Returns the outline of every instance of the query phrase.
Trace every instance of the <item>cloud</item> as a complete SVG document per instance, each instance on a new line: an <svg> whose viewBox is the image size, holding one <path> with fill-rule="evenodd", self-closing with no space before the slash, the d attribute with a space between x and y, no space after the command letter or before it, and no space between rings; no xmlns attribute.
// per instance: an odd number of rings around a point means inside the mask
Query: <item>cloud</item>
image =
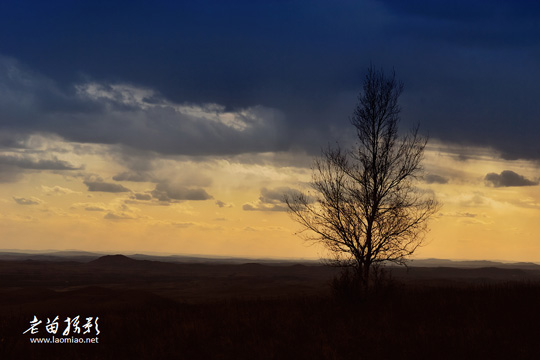
<svg viewBox="0 0 540 360"><path fill-rule="evenodd" d="M196 224L192 222L174 222L170 224L172 225L179 228L187 228L195 226Z"/></svg>
<svg viewBox="0 0 540 360"><path fill-rule="evenodd" d="M284 212L288 211L288 208L284 201L286 195L293 195L301 193L299 190L288 187L279 187L274 189L262 188L260 192L260 196L257 202L253 202L244 204L242 208L246 211L273 211ZM313 199L308 199L311 201Z"/></svg>
<svg viewBox="0 0 540 360"><path fill-rule="evenodd" d="M124 203L113 202L109 204L99 203L75 203L71 205L70 209L83 209L84 211L95 212L107 212L104 216L105 219L113 220L132 219L141 217L138 214L139 209L131 207Z"/></svg>
<svg viewBox="0 0 540 360"><path fill-rule="evenodd" d="M215 104L183 105L172 103L149 105L138 103L130 103L128 107L122 103L115 102L112 109L101 115L99 119L85 115L81 116L79 128L61 135L77 141L118 143L142 150L154 151L164 154L199 155L219 155L270 151L288 148L282 140L285 133L282 128L283 116L278 110L256 105L248 108L229 111L223 106ZM99 130L90 132L85 128L91 124ZM89 101L102 102L102 98L91 97Z"/></svg>
<svg viewBox="0 0 540 360"><path fill-rule="evenodd" d="M132 215L127 213L121 212L116 213L112 212L108 212L104 217L104 219L113 220L131 220L137 218Z"/></svg>
<svg viewBox="0 0 540 360"><path fill-rule="evenodd" d="M481 192L476 191L471 194L463 194L456 198L451 200L457 200L459 205L463 207L483 207L492 205L493 201L487 197Z"/></svg>
<svg viewBox="0 0 540 360"><path fill-rule="evenodd" d="M260 194L259 200L263 203L270 204L284 204L284 199L286 195L296 195L300 193L297 189L286 187L280 187L272 189L262 188Z"/></svg>
<svg viewBox="0 0 540 360"><path fill-rule="evenodd" d="M448 213L442 213L438 216L458 217L465 218L474 218L478 216L479 215L475 213L465 212L450 212Z"/></svg>
<svg viewBox="0 0 540 360"><path fill-rule="evenodd" d="M522 208L535 209L540 209L540 203L535 199L530 197L527 197L523 198L514 198L506 201L514 205Z"/></svg>
<svg viewBox="0 0 540 360"><path fill-rule="evenodd" d="M510 187L533 186L540 184L538 181L534 181L527 179L523 176L509 170L503 170L500 174L492 173L488 173L484 178L486 185L490 185L496 187Z"/></svg>
<svg viewBox="0 0 540 360"><path fill-rule="evenodd" d="M424 177L424 181L429 184L444 184L448 183L448 179L442 176L434 174L429 174Z"/></svg>
<svg viewBox="0 0 540 360"><path fill-rule="evenodd" d="M23 171L19 168L15 166L8 165L0 163L0 183L10 183L15 182L21 179L23 175Z"/></svg>
<svg viewBox="0 0 540 360"><path fill-rule="evenodd" d="M0 10L0 43L5 44L3 50L21 61L3 57L0 61L0 127L21 132L45 132L58 134L71 141L106 144L121 144L136 149L166 154L203 155L225 155L283 151L298 148L311 154L349 129L348 116L352 113L363 74L370 61L388 69L394 67L405 84L403 98L403 126L423 118L422 131L429 131L432 138L497 149L506 159L519 158L538 159L540 152L538 115L540 106L536 100L537 79L540 74L537 64L539 28L536 23L540 12L536 2L514 1L422 1L376 0L342 2L339 6L327 1L283 1L270 5L266 2L240 2L237 7L215 0L209 3L171 2L157 6L141 3L128 9L118 4L76 17L77 7L39 7L39 18L9 3ZM59 18L51 15L59 10L68 15ZM39 46L33 37L28 33L40 33ZM73 26L73 18L77 18L81 26ZM137 42L122 41L127 38L138 38Z"/></svg>
<svg viewBox="0 0 540 360"><path fill-rule="evenodd" d="M215 202L218 207L222 208L226 207L224 208L232 208L233 206L234 205L230 204L224 202L220 200L216 200L216 202Z"/></svg>
<svg viewBox="0 0 540 360"><path fill-rule="evenodd" d="M84 168L81 166L76 166L66 161L57 158L53 156L48 159L38 158L36 155L48 156L45 152L34 151L32 155L22 154L13 155L4 153L0 155L0 183L9 183L18 181L28 171L36 171L50 170L55 171L78 170ZM21 144L10 144L12 145L21 146ZM11 148L8 150L12 150L15 148ZM26 149L21 150L25 151Z"/></svg>
<svg viewBox="0 0 540 360"><path fill-rule="evenodd" d="M50 171L55 172L60 172L84 169L83 165L75 165L68 161L60 159L58 155L62 156L66 149L58 148L54 137L47 139L43 136L35 136L25 135L9 130L2 129L0 124L0 183L9 183L18 181L28 172ZM2 113L0 106L0 118ZM1 78L0 80L0 89L1 87Z"/></svg>
<svg viewBox="0 0 540 360"><path fill-rule="evenodd" d="M104 207L92 205L90 205L85 207L84 206L84 210L89 211L96 211L100 212L102 211L106 211L108 210Z"/></svg>
<svg viewBox="0 0 540 360"><path fill-rule="evenodd" d="M171 202L189 200L197 201L200 200L206 200L213 199L213 197L207 193L205 189L199 188L192 188L177 184L173 184L168 182L163 182L156 184L155 189L151 193L154 198L160 201L167 202Z"/></svg>
<svg viewBox="0 0 540 360"><path fill-rule="evenodd" d="M102 203L75 203L70 206L70 209L83 209L86 211L91 211L99 212L110 211L111 207L106 205Z"/></svg>
<svg viewBox="0 0 540 360"><path fill-rule="evenodd" d="M121 204L114 204L113 209L109 209L107 213L103 218L109 220L130 220L137 219L143 217L139 213L140 209L128 206L125 202Z"/></svg>
<svg viewBox="0 0 540 360"><path fill-rule="evenodd" d="M79 193L79 192L71 190L71 189L58 186L50 187L43 185L41 187L43 191L44 192L48 195L58 195L71 194L75 194Z"/></svg>
<svg viewBox="0 0 540 360"><path fill-rule="evenodd" d="M43 203L43 201L35 197L26 198L22 197L17 197L13 196L13 199L17 204L22 205L38 205L42 203Z"/></svg>
<svg viewBox="0 0 540 360"><path fill-rule="evenodd" d="M58 86L55 81L23 67L17 61L0 56L0 129L12 129L24 133L46 132L59 135L67 140L81 143L118 144L140 150L158 152L164 154L199 155L217 155L284 150L288 148L284 116L280 110L254 103L244 107L232 109L214 102L187 103L170 101L155 90L135 85L89 82L74 84L65 88ZM27 167L39 169L57 167L61 169L73 169L69 163L43 160L36 163L27 163ZM117 178L141 181L145 178L134 174L118 174Z"/></svg>
<svg viewBox="0 0 540 360"><path fill-rule="evenodd" d="M256 203L247 203L242 206L243 211L256 211L285 212L287 211L287 207L283 205L272 204Z"/></svg>
<svg viewBox="0 0 540 360"><path fill-rule="evenodd" d="M148 193L134 193L131 198L135 200L145 201L149 201L152 199L152 195Z"/></svg>
<svg viewBox="0 0 540 360"><path fill-rule="evenodd" d="M113 180L118 181L122 181L141 182L147 182L152 181L152 178L149 174L141 172L124 172L113 176Z"/></svg>
<svg viewBox="0 0 540 360"><path fill-rule="evenodd" d="M243 231L254 232L264 231L267 232L288 231L288 230L282 227L278 226L255 227L250 226L243 228Z"/></svg>
<svg viewBox="0 0 540 360"><path fill-rule="evenodd" d="M22 169L43 170L79 170L83 167L78 167L73 165L66 161L60 160L55 157L51 159L33 159L27 156L0 155L0 164L12 165L18 167Z"/></svg>
<svg viewBox="0 0 540 360"><path fill-rule="evenodd" d="M88 188L88 191L93 192L106 192L113 193L130 192L131 190L127 188L120 184L110 183L98 181L91 181L85 180L84 183Z"/></svg>

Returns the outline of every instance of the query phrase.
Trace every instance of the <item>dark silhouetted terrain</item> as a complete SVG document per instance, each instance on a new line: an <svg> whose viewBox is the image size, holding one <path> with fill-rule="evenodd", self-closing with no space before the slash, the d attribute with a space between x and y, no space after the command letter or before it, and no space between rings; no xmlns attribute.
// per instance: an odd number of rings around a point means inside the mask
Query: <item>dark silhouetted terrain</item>
<svg viewBox="0 0 540 360"><path fill-rule="evenodd" d="M41 254L47 258L10 254L9 259L0 260L0 359L375 359L411 358L448 359L538 358L540 354L540 310L540 271L535 264L512 265L496 263L472 263L467 267L442 261L442 266L432 267L434 260L409 268L388 268L391 280L362 302L352 302L332 297L329 283L339 270L321 265L283 263L261 264L257 263L195 262L186 263L155 261L161 257L136 258L119 255L96 256L88 254L54 255ZM99 344L29 344L31 336L49 336L43 327L47 319L59 316L60 321L77 315L99 317ZM38 335L23 334L35 314L43 323Z"/></svg>

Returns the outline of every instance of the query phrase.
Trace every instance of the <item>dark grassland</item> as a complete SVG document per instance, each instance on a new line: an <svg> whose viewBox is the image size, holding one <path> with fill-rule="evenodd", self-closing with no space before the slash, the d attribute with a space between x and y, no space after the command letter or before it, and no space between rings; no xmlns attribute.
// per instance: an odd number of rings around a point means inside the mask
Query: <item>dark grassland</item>
<svg viewBox="0 0 540 360"><path fill-rule="evenodd" d="M391 280L361 302L333 297L329 284L337 270L321 266L286 265L272 266L254 264L234 265L174 264L151 261L137 261L122 257L105 257L92 262L0 261L0 359L396 359L540 359L540 286L538 270L501 269L493 268L467 269L436 268L394 269ZM60 317L59 338L64 328L63 320L68 316L99 316L99 344L29 344L30 334L23 334L34 315L43 321L37 336L49 336L44 327L47 318Z"/></svg>

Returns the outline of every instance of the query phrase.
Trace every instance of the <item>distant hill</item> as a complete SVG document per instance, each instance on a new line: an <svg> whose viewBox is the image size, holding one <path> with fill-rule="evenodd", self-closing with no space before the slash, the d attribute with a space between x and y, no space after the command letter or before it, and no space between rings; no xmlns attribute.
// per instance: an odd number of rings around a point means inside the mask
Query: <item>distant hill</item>
<svg viewBox="0 0 540 360"><path fill-rule="evenodd" d="M142 261L138 260L132 259L124 255L117 254L115 255L107 255L100 257L97 259L93 260L88 263L89 265L108 266L130 266Z"/></svg>

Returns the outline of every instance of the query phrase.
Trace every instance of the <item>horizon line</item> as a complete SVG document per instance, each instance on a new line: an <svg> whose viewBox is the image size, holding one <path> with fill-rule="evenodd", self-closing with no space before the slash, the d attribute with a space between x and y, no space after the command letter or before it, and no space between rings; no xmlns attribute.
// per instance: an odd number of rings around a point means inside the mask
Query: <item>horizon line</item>
<svg viewBox="0 0 540 360"><path fill-rule="evenodd" d="M324 258L304 257L288 257L268 256L230 255L204 254L182 253L176 253L152 251L128 251L124 250L114 251L94 251L75 249L66 249L62 250L56 249L15 249L0 249L0 253L13 252L11 253L34 254L46 254L68 252L73 252L86 253L100 255L116 255L118 254L126 256L133 255L141 255L167 257L176 256L200 258L221 259L237 259L260 260L281 260L290 261L294 260L311 261L322 261L329 260ZM531 263L540 265L540 261L521 261L497 259L479 259L457 258L445 258L428 257L424 258L413 258L408 260L408 262L432 260L459 262L478 262L482 261L495 262L506 264Z"/></svg>

